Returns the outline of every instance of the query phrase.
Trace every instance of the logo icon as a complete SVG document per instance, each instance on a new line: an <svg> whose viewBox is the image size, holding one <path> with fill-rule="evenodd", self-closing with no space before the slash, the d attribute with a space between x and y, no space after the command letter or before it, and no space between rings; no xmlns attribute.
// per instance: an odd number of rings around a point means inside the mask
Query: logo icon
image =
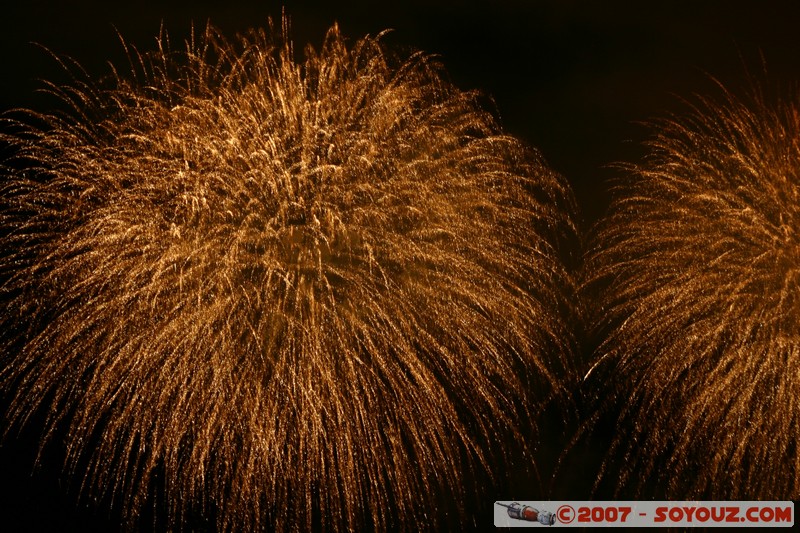
<svg viewBox="0 0 800 533"><path fill-rule="evenodd" d="M522 505L517 502L513 502L510 504L505 504L497 501L496 504L506 508L509 516L514 519L529 521L534 522L538 522L543 525L553 525L556 520L556 516L552 513L548 511L541 511L530 506Z"/></svg>

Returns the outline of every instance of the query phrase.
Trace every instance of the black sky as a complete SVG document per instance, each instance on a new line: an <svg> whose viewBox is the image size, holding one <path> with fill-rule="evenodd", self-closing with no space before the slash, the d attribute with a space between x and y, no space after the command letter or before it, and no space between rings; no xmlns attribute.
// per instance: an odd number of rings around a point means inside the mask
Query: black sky
<svg viewBox="0 0 800 533"><path fill-rule="evenodd" d="M395 30L387 40L396 46L438 54L454 82L463 89L478 89L494 99L505 129L542 151L549 163L568 178L574 187L587 224L601 215L608 201L608 180L617 173L607 165L641 156L640 142L649 134L639 123L681 109L680 98L714 90L708 76L719 78L735 92L746 86L746 71L760 72L762 56L771 79L787 86L796 83L800 70L800 3L788 0L743 1L585 2L566 0L464 1L384 3L370 2L237 2L233 1L125 2L28 0L3 9L0 25L0 63L4 67L0 85L0 109L42 105L34 94L41 78L53 78L58 72L53 61L31 42L39 43L60 54L70 54L96 76L107 72L106 60L124 65L124 55L117 32L143 50L152 47L162 22L177 44L187 37L192 23L201 27L209 20L229 34L266 23L267 17L279 18L283 5L291 17L295 42L319 44L326 29L335 21L353 39L390 28Z"/></svg>
<svg viewBox="0 0 800 533"><path fill-rule="evenodd" d="M248 2L224 1L137 2L25 0L0 7L0 110L46 106L48 101L34 92L43 86L39 79L61 79L56 63L32 42L77 59L93 76L108 73L107 61L124 66L126 58L117 33L142 50L152 48L162 23L176 44L188 37L192 22L200 28L209 20L228 34L265 24L268 16L279 19L283 5L291 18L295 44L320 43L327 28L335 21L351 39L392 29L386 41L402 49L421 50L438 55L454 83L464 89L477 89L494 99L503 127L541 151L547 161L570 181L576 193L586 228L602 214L609 201L609 182L621 172L609 165L622 161L635 162L642 154L641 144L650 133L640 122L686 109L681 99L715 92L712 75L738 94L748 86L747 71L762 80L762 58L767 70L769 82L787 91L800 81L800 2L788 0L738 1L607 1L585 2L567 0L356 2ZM18 493L19 501L6 499L1 512L48 513L63 488L58 481L30 477L30 464L36 452L12 441L0 450L4 494Z"/></svg>
<svg viewBox="0 0 800 533"><path fill-rule="evenodd" d="M39 43L58 53L71 55L96 76L107 72L106 60L123 65L125 56L116 31L141 49L152 48L162 22L176 44L187 38L192 23L201 27L209 20L229 34L266 23L267 17L279 18L283 5L291 17L295 42L319 44L326 29L335 21L353 39L390 28L394 31L386 40L401 48L421 50L438 55L454 82L463 89L478 89L494 99L504 127L541 151L549 163L573 183L587 225L600 216L608 203L608 180L618 173L608 165L622 161L634 161L642 155L640 144L649 134L640 122L683 109L679 98L712 92L711 75L738 92L746 83L746 71L760 72L763 57L771 80L784 86L795 84L800 74L800 3L787 0L638 2L553 0L406 2L249 2L223 1L137 2L65 1L27 0L4 8L0 20L0 109L46 105L34 93L40 78L50 79L59 76L54 62L31 42Z"/></svg>

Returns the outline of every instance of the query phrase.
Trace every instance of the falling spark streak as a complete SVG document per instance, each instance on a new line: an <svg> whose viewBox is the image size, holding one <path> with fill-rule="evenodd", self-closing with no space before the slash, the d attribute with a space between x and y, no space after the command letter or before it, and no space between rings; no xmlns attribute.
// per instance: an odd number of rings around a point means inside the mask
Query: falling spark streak
<svg viewBox="0 0 800 533"><path fill-rule="evenodd" d="M36 114L8 123L16 132L2 136L17 161L3 168L2 205L2 387L12 398L8 416L19 426L35 408L46 409L48 436L67 423L66 454L72 471L86 465L86 487L123 504L126 519L133 523L156 482L163 484L169 521L179 526L190 513L212 509L219 529L306 528L417 527L420 515L430 521L439 494L460 494L470 474L504 453L495 436L513 431L519 415L562 393L574 374L571 358L574 340L566 321L571 280L560 258L575 235L572 198L564 181L518 141L503 134L472 93L460 92L442 78L438 65L422 53L401 61L386 52L380 38L365 38L348 47L334 26L318 52L308 47L299 63L285 31L254 31L228 42L211 28L178 54L163 35L154 54L129 50L133 71L127 77L115 71L109 88L85 81L50 89L72 107L71 113Z"/></svg>
<svg viewBox="0 0 800 533"><path fill-rule="evenodd" d="M646 162L628 168L632 180L612 206L586 262L585 294L601 295L594 313L595 330L603 341L586 380L597 391L613 391L608 400L597 394L599 409L608 411L614 404L620 414L611 456L624 458L618 488L640 494L655 486L673 498L758 499L788 500L800 498L800 454L798 448L800 409L800 114L796 99L773 106L759 88L743 101L726 92L719 103L702 99L687 116L660 122ZM613 461L607 460L604 475L609 476Z"/></svg>

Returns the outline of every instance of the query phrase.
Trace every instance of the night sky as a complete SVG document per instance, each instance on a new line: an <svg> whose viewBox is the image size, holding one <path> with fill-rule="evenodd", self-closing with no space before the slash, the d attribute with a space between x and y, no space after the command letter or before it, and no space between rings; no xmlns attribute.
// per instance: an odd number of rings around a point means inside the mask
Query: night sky
<svg viewBox="0 0 800 533"><path fill-rule="evenodd" d="M686 110L685 97L719 94L712 77L737 94L746 90L752 78L788 93L800 80L800 1L751 1L589 2L548 0L407 2L247 2L225 1L138 2L25 0L4 5L0 17L0 111L26 107L46 110L53 100L36 92L44 79L65 81L55 61L33 42L74 58L94 77L109 73L107 61L124 67L126 59L118 34L141 50L151 49L162 23L176 49L189 34L192 23L201 29L209 20L228 35L267 23L267 16L278 20L285 4L296 46L320 44L327 28L336 21L351 40L392 28L385 41L400 50L420 50L437 55L453 82L462 89L477 89L492 100L504 129L542 152L546 161L572 184L580 207L583 230L588 230L607 208L612 181L622 176L615 163L636 162L651 131L643 122ZM12 529L29 528L106 529L106 519L85 508L75 510L72 496L64 496L66 479L56 476L57 457L44 456L42 471L31 476L37 434L34 427L20 439L8 438L0 449L1 521Z"/></svg>
<svg viewBox="0 0 800 533"><path fill-rule="evenodd" d="M476 89L494 100L503 128L540 150L547 161L573 184L587 226L602 214L608 201L608 181L619 173L610 166L620 161L635 161L641 154L641 142L650 135L642 122L686 109L680 98L714 92L713 76L735 92L747 86L748 71L761 81L764 63L770 81L784 87L797 83L797 59L800 55L800 5L795 2L770 0L756 3L740 1L598 2L524 0L492 2L408 2L377 5L369 2L284 2L291 18L295 43L320 44L327 27L336 21L351 39L392 29L386 41L402 50L421 50L439 56L450 77L461 89ZM0 109L48 105L49 100L34 95L42 79L58 78L58 66L34 42L78 60L91 74L99 76L108 73L107 61L124 66L125 56L117 32L143 51L152 48L162 22L176 48L188 36L192 23L201 28L209 20L229 35L265 23L267 17L280 18L281 2L62 2L33 0L4 7L0 23L0 58L4 71L0 84Z"/></svg>

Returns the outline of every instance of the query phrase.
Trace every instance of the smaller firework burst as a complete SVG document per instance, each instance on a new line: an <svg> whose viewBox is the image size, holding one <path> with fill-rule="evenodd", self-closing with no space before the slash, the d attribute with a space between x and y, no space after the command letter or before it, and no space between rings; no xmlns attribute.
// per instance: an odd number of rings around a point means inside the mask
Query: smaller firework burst
<svg viewBox="0 0 800 533"><path fill-rule="evenodd" d="M619 486L640 495L647 487L673 498L788 499L800 497L800 264L800 108L796 97L773 105L761 90L753 90L746 100L738 100L727 91L719 103L703 100L686 116L658 122L646 162L627 167L631 178L613 205L588 256L586 291L590 298L600 296L594 309L595 332L604 339L587 380L596 392L601 409L615 405L620 412L612 456L624 458Z"/></svg>

